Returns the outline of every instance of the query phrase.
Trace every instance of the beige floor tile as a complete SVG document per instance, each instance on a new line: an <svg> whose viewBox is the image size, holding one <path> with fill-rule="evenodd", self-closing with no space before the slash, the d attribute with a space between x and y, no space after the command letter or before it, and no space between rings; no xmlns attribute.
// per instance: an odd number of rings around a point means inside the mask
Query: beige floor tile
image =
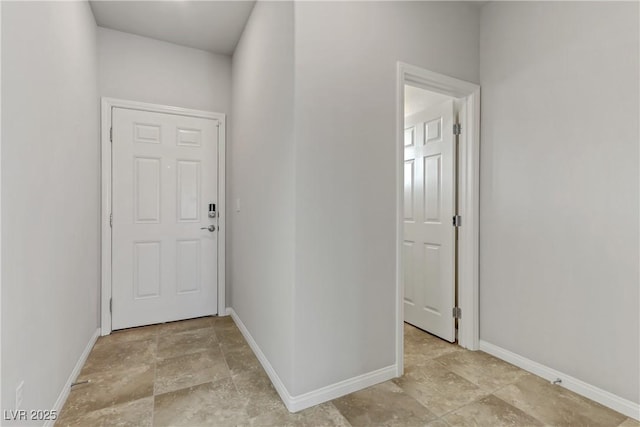
<svg viewBox="0 0 640 427"><path fill-rule="evenodd" d="M425 331L422 331L418 328L406 322L403 323L403 324L405 340L406 340L408 336L412 335L413 333L418 332L422 333Z"/></svg>
<svg viewBox="0 0 640 427"><path fill-rule="evenodd" d="M216 336L218 337L218 341L222 344L230 345L231 346L240 344L241 345L248 346L247 342L242 334L238 328L234 327L232 328L222 328L224 329L213 328L216 332Z"/></svg>
<svg viewBox="0 0 640 427"><path fill-rule="evenodd" d="M542 426L543 424L538 420L534 418L494 396L491 395L474 403L461 408L448 415L443 418L446 423L453 427L459 426L464 427L470 426L485 427L521 427Z"/></svg>
<svg viewBox="0 0 640 427"><path fill-rule="evenodd" d="M219 381L200 385L164 394L155 396L154 419L154 426L185 426L189 427L206 426L235 426L249 419L246 410L247 400L238 394L231 379L224 379Z"/></svg>
<svg viewBox="0 0 640 427"><path fill-rule="evenodd" d="M436 341L444 343L453 347L457 347L456 345L443 340L438 337L416 327L407 323L404 323L404 337L405 343L414 344L420 344L426 341Z"/></svg>
<svg viewBox="0 0 640 427"><path fill-rule="evenodd" d="M335 407L332 403L326 403L292 414L285 407L274 411L263 413L250 419L248 425L255 427L273 426L284 427L316 427L320 426L325 427L350 427L349 423Z"/></svg>
<svg viewBox="0 0 640 427"><path fill-rule="evenodd" d="M422 426L436 419L435 415L396 385L389 381L350 394L331 401L352 426Z"/></svg>
<svg viewBox="0 0 640 427"><path fill-rule="evenodd" d="M231 350L225 350L225 346L221 346L228 367L232 374L235 375L251 372L259 372L264 374L264 371L260 363L252 350L248 347Z"/></svg>
<svg viewBox="0 0 640 427"><path fill-rule="evenodd" d="M616 426L625 420L625 416L559 386L554 385L539 377L530 375L509 386L503 388L494 393L496 396L547 424L557 426L598 426L607 427Z"/></svg>
<svg viewBox="0 0 640 427"><path fill-rule="evenodd" d="M152 424L153 406L153 396L112 406L74 416L65 417L56 422L56 426L97 426L142 427L150 427Z"/></svg>
<svg viewBox="0 0 640 427"><path fill-rule="evenodd" d="M97 341L78 379L91 381L72 390L57 425L65 425L180 426L218 425L267 426L418 426L436 427L457 426L507 426L560 425L640 427L637 422L536 377L482 352L469 352L405 323L405 376L294 414L289 413L255 355L230 317L205 317L186 321L118 331Z"/></svg>
<svg viewBox="0 0 640 427"><path fill-rule="evenodd" d="M407 372L400 378L394 379L393 382L399 386L408 394L421 403L436 415L441 416L456 409L488 395L487 391L452 372L447 370L438 362L431 360L424 365Z"/></svg>
<svg viewBox="0 0 640 427"><path fill-rule="evenodd" d="M217 320L217 317L213 316L207 316L203 317L180 321L164 323L164 324L157 325L160 333L166 333L187 331L199 329L204 328L213 327Z"/></svg>
<svg viewBox="0 0 640 427"><path fill-rule="evenodd" d="M214 326L217 329L222 329L226 328L231 327L238 329L234 321L231 316L224 316L222 317L217 317Z"/></svg>
<svg viewBox="0 0 640 427"><path fill-rule="evenodd" d="M404 355L405 366L418 365L429 360L454 352L464 351L460 346L448 342L427 333L405 323L405 332Z"/></svg>
<svg viewBox="0 0 640 427"><path fill-rule="evenodd" d="M253 352L247 342L242 337L242 340L233 341L225 340L223 337L219 342L220 347L224 354L228 354L238 352L249 352L253 353Z"/></svg>
<svg viewBox="0 0 640 427"><path fill-rule="evenodd" d="M175 357L182 355L200 352L213 349L218 348L218 343L213 327L207 327L177 332L160 332L158 339L158 348L157 355L159 359L163 359Z"/></svg>
<svg viewBox="0 0 640 427"><path fill-rule="evenodd" d="M155 385L155 394L160 394L226 378L231 376L223 355L220 349L216 348L202 352L188 354L158 361L156 368Z"/></svg>
<svg viewBox="0 0 640 427"><path fill-rule="evenodd" d="M114 331L109 335L100 338L99 342L106 344L110 344L127 342L145 340L155 340L157 336L159 328L159 325L151 325L149 326L131 328L122 330Z"/></svg>
<svg viewBox="0 0 640 427"><path fill-rule="evenodd" d="M100 373L108 371L127 369L135 366L146 365L154 361L156 350L156 340L152 339L131 341L115 342L99 339L90 354L81 372L80 377L86 377L96 373Z"/></svg>
<svg viewBox="0 0 640 427"><path fill-rule="evenodd" d="M88 378L90 382L86 384L80 384L72 389L66 402L63 415L74 417L86 412L98 410L114 405L141 399L153 395L154 368L152 364L141 365L126 369L110 370L94 373ZM82 381L83 377L77 380Z"/></svg>
<svg viewBox="0 0 640 427"><path fill-rule="evenodd" d="M260 370L250 371L232 376L236 389L240 395L247 399L248 403L247 408L247 413L249 417L254 417L267 412L286 410L285 406L264 370Z"/></svg>
<svg viewBox="0 0 640 427"><path fill-rule="evenodd" d="M517 381L522 377L532 375L525 371L485 353L480 351L457 351L434 359L442 364L445 368L453 372L486 390L491 392L506 385Z"/></svg>

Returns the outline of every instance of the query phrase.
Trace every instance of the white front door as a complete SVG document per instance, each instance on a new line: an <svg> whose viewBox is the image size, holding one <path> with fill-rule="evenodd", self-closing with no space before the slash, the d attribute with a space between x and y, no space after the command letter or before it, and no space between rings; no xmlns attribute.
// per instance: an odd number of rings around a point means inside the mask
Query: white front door
<svg viewBox="0 0 640 427"><path fill-rule="evenodd" d="M453 134L453 101L448 101L437 106L405 118L404 177L404 237L403 248L404 270L404 299L405 321L451 342L455 341L455 322L452 313L455 301L455 230L452 220L455 210L455 138Z"/></svg>
<svg viewBox="0 0 640 427"><path fill-rule="evenodd" d="M112 146L112 330L209 315L217 314L217 218L208 217L209 203L218 206L218 124L217 120L113 107L112 114L113 139Z"/></svg>

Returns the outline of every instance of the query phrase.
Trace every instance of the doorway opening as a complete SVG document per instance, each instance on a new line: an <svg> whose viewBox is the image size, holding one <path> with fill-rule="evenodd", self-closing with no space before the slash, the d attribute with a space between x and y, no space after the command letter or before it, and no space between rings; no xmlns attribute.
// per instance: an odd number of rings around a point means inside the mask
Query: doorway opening
<svg viewBox="0 0 640 427"><path fill-rule="evenodd" d="M404 139L403 249L404 287L404 321L418 328L449 342L457 341L456 333L457 283L457 241L457 184L459 111L459 99L405 84Z"/></svg>
<svg viewBox="0 0 640 427"><path fill-rule="evenodd" d="M479 125L479 86L474 84L399 62L397 85L397 177L398 181L396 263L397 273L397 354L398 376L403 374L404 336L405 322L470 350L477 350L479 345L478 286L478 203Z"/></svg>

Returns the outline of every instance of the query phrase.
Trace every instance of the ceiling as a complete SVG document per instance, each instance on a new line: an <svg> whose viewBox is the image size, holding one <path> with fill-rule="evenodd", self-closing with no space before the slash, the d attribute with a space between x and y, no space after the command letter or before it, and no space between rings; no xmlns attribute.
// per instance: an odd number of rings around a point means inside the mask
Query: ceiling
<svg viewBox="0 0 640 427"><path fill-rule="evenodd" d="M452 98L448 96L418 88L413 86L405 85L405 117L421 111L432 106L442 103Z"/></svg>
<svg viewBox="0 0 640 427"><path fill-rule="evenodd" d="M182 0L160 1L94 1L90 3L96 21L99 26L212 52L212 53L232 55L256 1L186 1Z"/></svg>

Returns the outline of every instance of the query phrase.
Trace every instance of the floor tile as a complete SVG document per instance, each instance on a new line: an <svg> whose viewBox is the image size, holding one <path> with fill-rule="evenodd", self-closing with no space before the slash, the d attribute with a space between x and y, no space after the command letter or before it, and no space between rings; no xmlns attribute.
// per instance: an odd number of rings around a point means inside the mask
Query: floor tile
<svg viewBox="0 0 640 427"><path fill-rule="evenodd" d="M470 352L405 323L405 372L404 376L293 414L289 413L260 363L231 317L205 317L184 321L118 331L99 339L90 354L78 380L91 382L73 387L57 425L98 426L180 426L216 425L221 426L422 426L426 427L469 426L530 426L534 425L640 427L639 423L589 400L547 382L483 352Z"/></svg>
<svg viewBox="0 0 640 427"><path fill-rule="evenodd" d="M158 325L157 325L160 332L161 333L179 332L199 329L204 328L213 327L218 317L211 316L207 316L203 317L180 321L170 322Z"/></svg>
<svg viewBox="0 0 640 427"><path fill-rule="evenodd" d="M401 377L393 380L394 383L401 387L404 391L426 407L436 415L441 416L487 395L487 391L452 372L447 370L439 363L433 360L420 367L406 373Z"/></svg>
<svg viewBox="0 0 640 427"><path fill-rule="evenodd" d="M214 327L217 329L223 329L228 327L237 328L236 324L231 316L223 316L221 317L217 317L215 322L214 323Z"/></svg>
<svg viewBox="0 0 640 427"><path fill-rule="evenodd" d="M247 408L248 417L255 417L263 413L275 411L286 410L285 406L264 370L255 370L246 372L232 376L236 389L241 396L247 399L248 403Z"/></svg>
<svg viewBox="0 0 640 427"><path fill-rule="evenodd" d="M235 375L251 372L265 373L260 363L252 350L248 347L237 350L226 350L224 346L221 346L228 367L232 374Z"/></svg>
<svg viewBox="0 0 640 427"><path fill-rule="evenodd" d="M231 374L228 368L223 355L220 349L216 348L202 352L188 354L158 361L156 368L155 385L155 394L160 394L196 385L219 380L225 378L229 378Z"/></svg>
<svg viewBox="0 0 640 427"><path fill-rule="evenodd" d="M155 396L154 421L154 426L186 426L190 427L207 425L224 426L235 426L247 421L249 417L246 412L247 400L238 394L231 379L224 379L216 382L208 383Z"/></svg>
<svg viewBox="0 0 640 427"><path fill-rule="evenodd" d="M495 392L496 396L547 424L557 426L600 426L605 427L616 426L624 421L626 417L593 401L587 399L560 386L554 385L539 377L531 375L521 379L517 382Z"/></svg>
<svg viewBox="0 0 640 427"><path fill-rule="evenodd" d="M445 368L488 391L493 391L506 385L517 381L522 377L532 375L525 371L510 364L485 353L481 351L457 351L434 359L442 364Z"/></svg>
<svg viewBox="0 0 640 427"><path fill-rule="evenodd" d="M214 328L217 337L219 342L223 345L229 347L239 346L243 346L248 347L247 343L240 331L235 327L231 327L222 329Z"/></svg>
<svg viewBox="0 0 640 427"><path fill-rule="evenodd" d="M363 426L411 426L424 425L436 419L435 415L396 385L389 381L350 394L334 400L332 402L340 412L354 427Z"/></svg>
<svg viewBox="0 0 640 427"><path fill-rule="evenodd" d="M131 328L122 330L114 331L109 335L100 338L101 344L111 344L144 340L155 340L157 336L159 328L159 325L151 325L149 326Z"/></svg>
<svg viewBox="0 0 640 427"><path fill-rule="evenodd" d="M111 342L103 339L99 339L92 350L81 372L80 377L84 377L89 376L95 373L126 369L136 366L148 364L154 360L156 351L156 340L154 339L118 342Z"/></svg>
<svg viewBox="0 0 640 427"><path fill-rule="evenodd" d="M92 426L149 427L152 425L153 407L153 396L112 406L101 409L81 414L76 414L76 416L64 417L58 420L55 425L58 426Z"/></svg>
<svg viewBox="0 0 640 427"><path fill-rule="evenodd" d="M159 359L164 359L213 349L218 347L217 339L213 327L206 327L193 330L189 330L178 332L160 332L158 340L158 348L157 355Z"/></svg>
<svg viewBox="0 0 640 427"><path fill-rule="evenodd" d="M446 422L441 419L437 419L433 421L426 424L425 427L449 427L449 426Z"/></svg>
<svg viewBox="0 0 640 427"><path fill-rule="evenodd" d="M223 338L219 338L219 343L220 347L224 354L239 352L249 352L253 354L253 352L249 345L245 342L243 337L242 340L232 341L226 340Z"/></svg>
<svg viewBox="0 0 640 427"><path fill-rule="evenodd" d="M247 425L254 427L272 426L285 427L315 427L319 426L326 427L349 427L350 425L346 419L335 407L332 403L325 403L293 414L288 412L286 408L282 408L274 411L263 413L250 419Z"/></svg>
<svg viewBox="0 0 640 427"><path fill-rule="evenodd" d="M154 368L152 364L131 367L127 369L108 370L95 373L88 377L78 377L79 381L89 379L89 383L78 385L72 389L67 400L65 407L72 414L79 414L104 408L110 406L136 400L153 395Z"/></svg>
<svg viewBox="0 0 640 427"><path fill-rule="evenodd" d="M492 395L471 404L463 407L444 417L444 421L452 427L482 426L501 427L519 427L542 426L543 424L538 420Z"/></svg>
<svg viewBox="0 0 640 427"><path fill-rule="evenodd" d="M464 351L458 345L450 343L427 333L405 323L405 329L404 359L406 365L417 365L428 360L432 359L454 352Z"/></svg>

